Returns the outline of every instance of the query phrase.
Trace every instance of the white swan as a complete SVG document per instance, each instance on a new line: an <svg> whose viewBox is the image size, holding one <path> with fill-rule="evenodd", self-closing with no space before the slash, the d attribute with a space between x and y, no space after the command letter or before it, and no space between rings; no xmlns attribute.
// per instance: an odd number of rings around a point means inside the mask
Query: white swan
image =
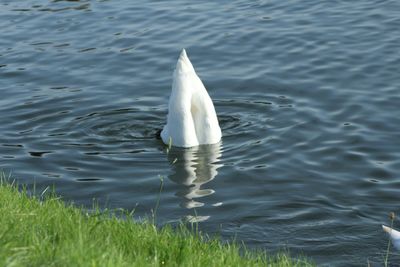
<svg viewBox="0 0 400 267"><path fill-rule="evenodd" d="M171 142L173 146L182 147L191 147L206 144L214 144L219 142L221 138L221 131L213 103L202 82L196 73L186 53L184 48L179 57L174 74L172 88L172 92L169 100L169 104L167 122L161 133L161 137L164 143L168 144Z"/></svg>
<svg viewBox="0 0 400 267"><path fill-rule="evenodd" d="M383 230L388 233L391 239L393 244L396 249L400 250L400 232L389 227L382 225Z"/></svg>

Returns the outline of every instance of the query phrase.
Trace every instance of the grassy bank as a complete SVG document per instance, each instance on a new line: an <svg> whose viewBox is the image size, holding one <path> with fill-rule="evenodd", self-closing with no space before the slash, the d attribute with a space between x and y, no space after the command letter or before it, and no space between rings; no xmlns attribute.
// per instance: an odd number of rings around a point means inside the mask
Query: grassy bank
<svg viewBox="0 0 400 267"><path fill-rule="evenodd" d="M158 229L151 223L138 223L129 219L123 220L117 218L111 214L103 214L99 211L89 215L83 210L66 204L54 197L50 197L43 201L36 198L28 197L24 191L19 191L3 181L0 184L0 266L310 266L311 264L301 261L292 259L284 254L269 257L261 253L239 252L239 248L236 244L224 245L216 240L206 240L200 234L192 233L183 227L179 230L168 227Z"/></svg>

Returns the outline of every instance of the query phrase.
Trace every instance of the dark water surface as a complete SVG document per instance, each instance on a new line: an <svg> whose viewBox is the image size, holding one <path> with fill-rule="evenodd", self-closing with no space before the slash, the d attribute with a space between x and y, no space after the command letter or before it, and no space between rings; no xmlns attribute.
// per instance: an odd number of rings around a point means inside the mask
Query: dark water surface
<svg viewBox="0 0 400 267"><path fill-rule="evenodd" d="M252 247L274 251L286 247L295 255L305 254L320 264L339 266L365 266L368 260L378 266L382 264L387 240L379 225L388 222L389 211L399 212L400 186L400 1L220 1L202 3L179 1L52 1L36 0L22 1L0 0L0 168L28 185L36 183L39 191L55 183L58 194L80 205L91 206L93 198L112 208L136 209L137 217L149 216L156 203L161 176L165 177L158 214L160 224L182 220L201 221L200 227L209 234L217 233L228 239L235 237ZM222 144L189 149L173 149L168 153L161 141L154 137L165 122L173 71L180 49L184 47L214 101L223 132ZM391 262L400 262L399 256L394 255Z"/></svg>

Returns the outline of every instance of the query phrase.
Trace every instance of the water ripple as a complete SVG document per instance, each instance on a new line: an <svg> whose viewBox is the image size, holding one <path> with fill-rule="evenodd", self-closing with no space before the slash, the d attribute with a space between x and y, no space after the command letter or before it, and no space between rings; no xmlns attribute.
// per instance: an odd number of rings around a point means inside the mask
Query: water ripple
<svg viewBox="0 0 400 267"><path fill-rule="evenodd" d="M381 264L386 241L380 229L390 211L398 211L400 152L399 76L400 70L398 1L354 1L350 2L292 1L235 1L182 3L178 1L144 3L124 0L117 5L111 1L5 1L0 3L0 26L3 30L0 46L0 87L2 91L0 102L0 167L28 185L35 183L38 189L54 184L64 199L91 207L93 198L112 207L134 209L139 217L150 215L159 196L158 217L161 224L182 220L201 222L202 230L229 238L233 236L251 246L276 250L286 247L295 255L302 254L312 257L320 264L339 266L362 265L368 260L375 265ZM179 50L185 48L214 101L223 134L222 142L218 146L168 150L156 136L165 123L173 70ZM392 262L399 261L398 255L393 255ZM158 191L163 180L163 192Z"/></svg>

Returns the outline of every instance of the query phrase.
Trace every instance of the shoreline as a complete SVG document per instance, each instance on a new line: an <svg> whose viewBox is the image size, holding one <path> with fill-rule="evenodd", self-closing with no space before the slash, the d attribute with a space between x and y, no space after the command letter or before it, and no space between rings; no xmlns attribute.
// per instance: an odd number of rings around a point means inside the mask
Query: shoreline
<svg viewBox="0 0 400 267"><path fill-rule="evenodd" d="M201 233L191 230L183 224L175 230L170 226L158 228L150 221L138 222L133 219L121 219L111 212L105 212L98 209L89 214L84 209L65 203L56 195L45 196L42 200L36 196L29 197L25 188L19 190L16 186L9 183L3 178L0 182L0 255L0 266L131 266L315 266L311 262L305 259L296 259L285 253L269 255L262 251L251 251L233 242L223 244L219 241ZM132 214L126 212L127 218L131 218Z"/></svg>

